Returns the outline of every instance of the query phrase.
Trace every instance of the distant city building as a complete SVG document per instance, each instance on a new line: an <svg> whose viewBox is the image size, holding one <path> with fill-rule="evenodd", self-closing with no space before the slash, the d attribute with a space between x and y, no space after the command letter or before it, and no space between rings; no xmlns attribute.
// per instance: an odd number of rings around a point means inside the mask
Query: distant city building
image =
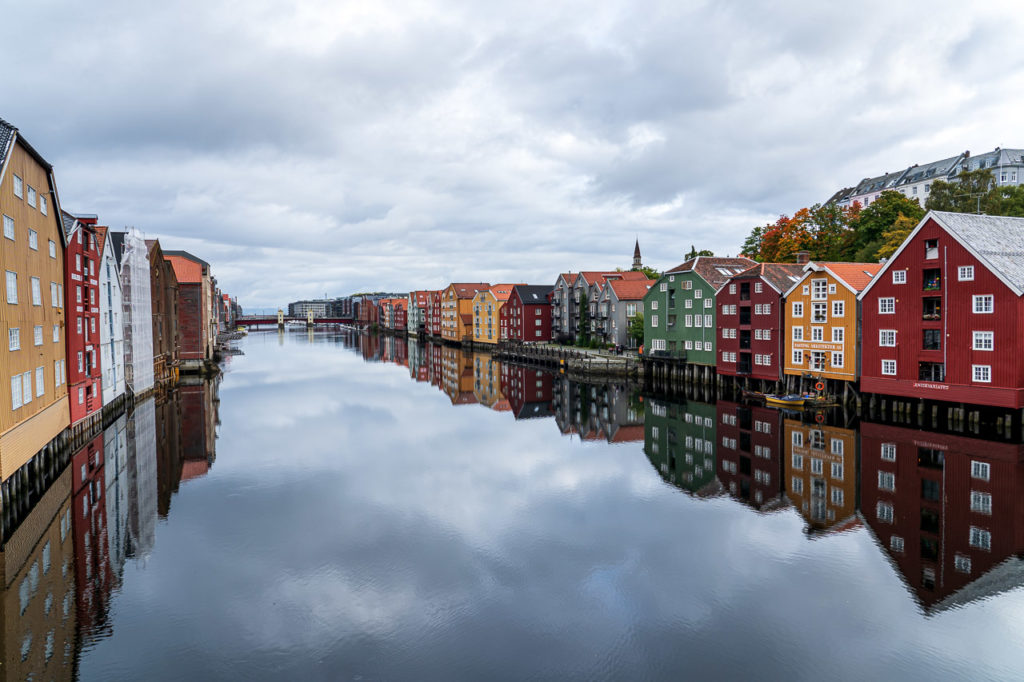
<svg viewBox="0 0 1024 682"><path fill-rule="evenodd" d="M840 190L831 196L827 202L846 206L856 202L866 206L876 200L882 192L888 190L897 191L910 198L918 199L922 206L930 194L932 183L936 181L955 182L960 173L984 169L991 170L997 185L1018 185L1024 183L1024 149L997 149L973 157L968 150L955 156L923 164L915 164L905 169L862 179L857 185Z"/></svg>

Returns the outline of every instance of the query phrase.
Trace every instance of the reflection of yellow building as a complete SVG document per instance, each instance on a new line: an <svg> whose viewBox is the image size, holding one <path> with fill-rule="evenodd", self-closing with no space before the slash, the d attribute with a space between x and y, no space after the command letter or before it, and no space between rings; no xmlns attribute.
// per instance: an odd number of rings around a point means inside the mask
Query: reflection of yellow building
<svg viewBox="0 0 1024 682"><path fill-rule="evenodd" d="M843 530L855 516L857 465L856 450L858 441L855 430L816 424L805 424L797 420L785 419L783 429L785 456L784 464L786 495L814 530Z"/></svg>
<svg viewBox="0 0 1024 682"><path fill-rule="evenodd" d="M506 411L510 409L509 402L505 398L501 390L501 366L499 361L493 359L488 353L475 353L473 358L474 374L474 393L478 402L497 411Z"/></svg>
<svg viewBox="0 0 1024 682"><path fill-rule="evenodd" d="M472 357L469 352L447 346L442 348L442 383L445 393L450 397L452 404L469 404L477 402L473 391L474 378L473 373Z"/></svg>
<svg viewBox="0 0 1024 682"><path fill-rule="evenodd" d="M76 617L74 588L75 574L71 512L71 469L69 466L43 496L29 515L7 541L0 556L4 592L2 602L3 644L1 680L41 679L50 680L73 680L74 666Z"/></svg>
<svg viewBox="0 0 1024 682"><path fill-rule="evenodd" d="M858 324L857 295L871 280L882 265L866 263L809 263L805 268L805 275L785 293L785 374L795 376L809 374L813 377L851 382L857 380Z"/></svg>
<svg viewBox="0 0 1024 682"><path fill-rule="evenodd" d="M472 302L473 320L473 343L497 344L500 334L500 310L511 295L514 284L496 284L487 289L479 291L474 297Z"/></svg>

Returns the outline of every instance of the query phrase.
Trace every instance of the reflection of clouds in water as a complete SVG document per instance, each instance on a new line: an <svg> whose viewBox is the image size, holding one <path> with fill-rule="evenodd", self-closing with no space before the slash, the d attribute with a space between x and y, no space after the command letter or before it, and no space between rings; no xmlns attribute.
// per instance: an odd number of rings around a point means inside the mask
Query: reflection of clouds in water
<svg viewBox="0 0 1024 682"><path fill-rule="evenodd" d="M453 408L444 393L410 380L402 367L362 363L356 354L331 346L278 349L255 344L237 364L242 376L257 375L271 354L281 376L300 377L275 384L255 380L240 388L232 372L222 385L218 463L202 487L182 487L146 569L129 567L112 638L83 657L84 678L116 660L123 671L153 670L152 637L178 638L188 630L187 645L167 670L201 677L210 670L230 670L230 676L296 676L329 661L333 677L348 670L375 677L477 677L496 672L515 678L535 676L675 677L734 673L776 677L798 662L805 672L855 670L868 677L937 669L949 674L983 673L969 665L982 652L993 673L1015 664L1022 625L1009 616L1024 605L1021 591L924 621L864 529L810 541L795 510L760 515L728 499L698 500L662 482L636 442L633 449L575 442L560 436L553 419L520 422L478 406Z"/></svg>

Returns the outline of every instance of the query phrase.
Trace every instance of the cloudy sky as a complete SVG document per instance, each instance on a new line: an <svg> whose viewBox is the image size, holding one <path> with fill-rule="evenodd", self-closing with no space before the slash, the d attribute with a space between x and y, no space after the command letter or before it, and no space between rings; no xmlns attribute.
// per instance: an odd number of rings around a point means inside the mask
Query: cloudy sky
<svg viewBox="0 0 1024 682"><path fill-rule="evenodd" d="M837 3L773 2L769 11L749 2L539 2L493 3L446 1L340 2L336 0L184 0L156 5L118 0L93 3L51 0L4 7L4 25L22 27L5 38L0 110L54 165L64 208L94 213L112 227L136 226L169 248L186 248L212 262L223 289L239 296L244 307L274 307L298 298L383 289L437 288L452 280L553 282L558 271L629 266L634 237L639 235L645 263L662 269L677 264L691 244L734 256L751 227L820 200L863 177L959 153L1024 146L1019 113L1024 105L1024 12L1018 2Z"/></svg>

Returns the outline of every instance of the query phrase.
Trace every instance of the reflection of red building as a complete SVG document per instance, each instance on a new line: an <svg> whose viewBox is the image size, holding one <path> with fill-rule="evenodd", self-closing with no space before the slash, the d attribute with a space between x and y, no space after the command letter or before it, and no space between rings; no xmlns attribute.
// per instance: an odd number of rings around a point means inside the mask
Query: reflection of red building
<svg viewBox="0 0 1024 682"><path fill-rule="evenodd" d="M442 346L432 343L428 343L425 350L428 360L428 365L430 372L430 384L442 390L444 385L443 372L444 374L442 359Z"/></svg>
<svg viewBox="0 0 1024 682"><path fill-rule="evenodd" d="M181 480L185 481L205 475L215 460L215 446L217 417L216 388L215 381L204 381L197 384L182 384L179 389L181 404L181 450L183 459Z"/></svg>
<svg viewBox="0 0 1024 682"><path fill-rule="evenodd" d="M64 281L67 314L66 339L67 361L66 366L71 423L75 424L102 409L99 324L100 310L98 279L99 253L95 232L96 216L72 217L65 212L64 220L68 243L64 261L65 273ZM37 325L33 337L21 339L21 348L32 348L46 344L47 330ZM37 277L32 279L31 293L33 304L42 305L42 285ZM47 376L41 368L36 375L38 397L43 376Z"/></svg>
<svg viewBox="0 0 1024 682"><path fill-rule="evenodd" d="M114 577L110 562L105 497L104 454L104 438L102 430L98 435L73 455L71 464L72 476L72 522L76 571L76 607L78 621L84 633L90 634L105 623Z"/></svg>
<svg viewBox="0 0 1024 682"><path fill-rule="evenodd" d="M538 416L550 416L554 414L551 406L553 379L549 372L503 363L501 369L501 392L509 402L513 414L517 419Z"/></svg>
<svg viewBox="0 0 1024 682"><path fill-rule="evenodd" d="M378 361L381 356L381 350L380 337L374 334L364 334L359 337L359 345L362 356L365 361Z"/></svg>
<svg viewBox="0 0 1024 682"><path fill-rule="evenodd" d="M902 427L863 423L861 427L861 514L925 610L937 610L1019 585L1019 581L1007 582L1008 573L1020 572L1019 558L1002 567L1004 560L1024 550L1024 445L990 442L966 437L925 432Z"/></svg>
<svg viewBox="0 0 1024 682"><path fill-rule="evenodd" d="M773 511L786 505L787 499L784 493L782 427L782 414L778 410L761 406L750 406L720 400L717 404L717 432L720 443L718 450L720 464L717 476L731 496L761 511Z"/></svg>
<svg viewBox="0 0 1024 682"><path fill-rule="evenodd" d="M179 392L173 391L157 398L155 409L155 419L157 454L158 492L158 513L161 518L167 518L172 495L177 492L182 475L181 434L181 408Z"/></svg>

